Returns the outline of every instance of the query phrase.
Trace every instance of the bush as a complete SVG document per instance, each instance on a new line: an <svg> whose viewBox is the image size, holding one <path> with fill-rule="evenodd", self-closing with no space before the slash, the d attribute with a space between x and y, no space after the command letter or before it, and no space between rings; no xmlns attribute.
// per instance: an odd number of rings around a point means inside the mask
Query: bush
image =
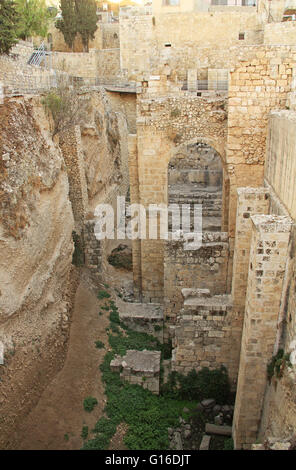
<svg viewBox="0 0 296 470"><path fill-rule="evenodd" d="M232 438L231 438L224 440L224 450L234 450L234 443Z"/></svg>
<svg viewBox="0 0 296 470"><path fill-rule="evenodd" d="M100 290L98 293L97 298L101 300L102 299L106 298L110 298L111 296L108 292L104 290Z"/></svg>
<svg viewBox="0 0 296 470"><path fill-rule="evenodd" d="M81 436L83 440L87 439L88 435L88 426L83 426L81 433Z"/></svg>
<svg viewBox="0 0 296 470"><path fill-rule="evenodd" d="M105 347L103 342L99 340L95 341L95 344L96 348L101 349Z"/></svg>
<svg viewBox="0 0 296 470"><path fill-rule="evenodd" d="M69 83L68 79L59 77L57 82L57 86L52 88L49 92L46 93L42 101L42 103L47 113L51 115L53 124L52 131L52 137L58 134L61 134L77 125L81 125L87 117L89 109L89 100L82 96L79 92L77 84L74 86Z"/></svg>
<svg viewBox="0 0 296 470"><path fill-rule="evenodd" d="M96 398L90 396L86 398L85 398L83 402L83 406L85 411L90 412L92 411L97 404L98 403Z"/></svg>
<svg viewBox="0 0 296 470"><path fill-rule="evenodd" d="M276 355L272 357L271 361L268 363L267 368L267 376L270 384L272 378L275 374L277 378L281 378L283 374L285 366L291 367L290 356L290 354L285 354L283 349L279 349Z"/></svg>
<svg viewBox="0 0 296 470"><path fill-rule="evenodd" d="M230 399L230 384L226 368L222 366L220 369L212 370L205 368L198 372L193 369L186 376L176 372L170 374L168 382L162 386L162 394L169 397L181 399L202 401L203 399L210 398L214 398L218 404L225 404Z"/></svg>

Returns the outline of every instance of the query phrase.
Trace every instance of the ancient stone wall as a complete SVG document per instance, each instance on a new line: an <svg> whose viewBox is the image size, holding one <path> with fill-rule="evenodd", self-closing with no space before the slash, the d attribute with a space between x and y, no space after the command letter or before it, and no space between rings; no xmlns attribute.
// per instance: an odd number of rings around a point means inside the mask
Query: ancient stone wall
<svg viewBox="0 0 296 470"><path fill-rule="evenodd" d="M230 73L229 94L228 123L227 152L227 167L230 180L229 221L229 236L234 237L236 205L236 187L252 186L254 187L263 185L263 176L268 118L270 110L274 108L285 109L291 85L294 60L296 48L287 46L255 46L241 49L238 54L238 66Z"/></svg>
<svg viewBox="0 0 296 470"><path fill-rule="evenodd" d="M191 250L185 249L184 242L180 241L166 241L164 248L164 292L165 316L168 323L174 323L177 315L182 307L183 303L182 288L206 288L210 290L211 295L225 294L227 290L227 279L229 250L227 233L211 232L203 232L202 237L202 246L197 250Z"/></svg>
<svg viewBox="0 0 296 470"><path fill-rule="evenodd" d="M220 55L223 49L224 61L221 68L228 68L229 47L240 44L259 44L263 42L262 27L254 8L243 7L236 11L217 11L209 12L168 14L164 12L153 16L144 14L136 16L120 15L120 40L122 69L130 79L144 73L158 74L166 63L182 79L186 79L187 69L198 69L201 56L204 63L209 62L205 53L203 57L199 52L199 48L209 46L212 50L212 67L217 68L215 57ZM239 33L244 33L244 40L239 40Z"/></svg>
<svg viewBox="0 0 296 470"><path fill-rule="evenodd" d="M172 369L182 373L187 373L194 369L198 371L205 367L212 369L216 369L222 366L229 368L228 358L229 356L228 352L230 348L229 335L230 326L228 322L228 314L231 309L231 298L227 295L211 295L209 289L196 289L195 295L191 298L185 299L184 306L180 311L174 327Z"/></svg>
<svg viewBox="0 0 296 470"><path fill-rule="evenodd" d="M120 74L120 48L114 48L112 49L105 49L96 51L96 75L98 79L103 83L108 83L108 81L115 82L113 81L119 80Z"/></svg>
<svg viewBox="0 0 296 470"><path fill-rule="evenodd" d="M29 47L14 49L21 53L14 55L0 55L0 81L3 82L4 89L4 93L9 95L12 94L23 94L25 93L32 94L40 92L49 88L53 82L53 74L51 71L41 67L32 66L27 64L26 59L32 54L28 54L28 50L33 50Z"/></svg>
<svg viewBox="0 0 296 470"><path fill-rule="evenodd" d="M52 52L52 66L53 68L61 71L66 72L70 75L77 77L81 77L95 79L97 75L96 62L96 51L92 48L88 53L78 52L74 54L59 52Z"/></svg>
<svg viewBox="0 0 296 470"><path fill-rule="evenodd" d="M296 189L294 184L296 177L296 167L294 155L296 144L295 128L296 124L296 113L292 111L286 110L284 111L273 111L270 113L268 139L267 142L267 154L265 166L265 178L268 183L273 189L284 205L293 219L296 219Z"/></svg>
<svg viewBox="0 0 296 470"><path fill-rule="evenodd" d="M106 91L108 98L113 110L116 112L121 112L126 116L128 125L128 130L130 134L136 134L136 102L137 98L136 93L124 93L108 91L108 88Z"/></svg>
<svg viewBox="0 0 296 470"><path fill-rule="evenodd" d="M285 283L285 278L287 258L290 248L289 243L292 220L288 217L268 215L255 215L251 217L252 223L252 236L250 254L250 261L242 342L238 382L233 426L234 438L236 448L249 448L252 443L256 441L259 429L265 389L267 384L267 365L273 355L277 334L277 327L280 314L283 287Z"/></svg>
<svg viewBox="0 0 296 470"><path fill-rule="evenodd" d="M274 111L270 113L265 172L265 181L266 189L270 195L270 204L269 213L281 216L292 216L295 221L295 197L293 197L294 187L291 183L294 179L295 129L295 111ZM271 383L267 383L265 391L262 409L262 414L258 436L261 443L268 437L274 437L285 438L289 437L294 433L296 420L295 375L295 366L291 367L285 367L282 377L273 376ZM296 330L295 315L296 302L295 289L296 282L295 249L295 227L292 227L291 234L290 248L287 258L284 284L278 314L278 318L273 350L268 358L269 362L273 354L276 354L279 348L283 349L285 353L293 353L295 349L295 334Z"/></svg>
<svg viewBox="0 0 296 470"><path fill-rule="evenodd" d="M265 25L264 30L264 44L279 45L294 45L296 40L296 26L295 22L291 21L286 22L270 23Z"/></svg>
<svg viewBox="0 0 296 470"><path fill-rule="evenodd" d="M170 96L155 98L143 98L138 101L137 116L137 142L138 176L139 188L139 202L148 208L149 204L168 203L168 163L173 156L182 151L182 142L186 147L190 143L202 142L210 145L224 157L224 148L226 136L226 122L225 100L218 96L208 100L188 94L183 94L174 98ZM141 240L141 256L142 286L144 298L158 302L163 300L163 240L148 240ZM157 88L153 87L153 96L155 96ZM142 96L150 96L148 92ZM163 86L160 79L160 86Z"/></svg>
<svg viewBox="0 0 296 470"><path fill-rule="evenodd" d="M59 135L59 144L62 151L67 170L69 185L69 196L72 206L75 223L75 230L81 234L83 227L85 215L88 208L88 197L84 165L81 146L81 135L79 126L74 127L66 130Z"/></svg>

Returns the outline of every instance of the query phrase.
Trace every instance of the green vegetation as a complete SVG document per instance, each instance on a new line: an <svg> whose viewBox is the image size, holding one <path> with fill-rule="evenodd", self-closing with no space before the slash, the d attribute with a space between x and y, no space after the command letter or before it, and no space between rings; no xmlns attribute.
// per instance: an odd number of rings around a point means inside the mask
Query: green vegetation
<svg viewBox="0 0 296 470"><path fill-rule="evenodd" d="M284 370L286 366L291 367L290 356L290 354L285 354L283 349L279 349L276 355L272 357L271 361L268 363L267 368L267 375L269 382L270 382L275 373L277 378L281 378L283 374Z"/></svg>
<svg viewBox="0 0 296 470"><path fill-rule="evenodd" d="M100 290L98 293L97 298L99 299L110 298L111 296L108 292L104 290ZM103 308L102 306L101 308Z"/></svg>
<svg viewBox="0 0 296 470"><path fill-rule="evenodd" d="M165 385L162 386L162 394L170 398L201 401L207 398L214 398L218 404L224 404L230 400L230 386L227 371L224 366L217 370L211 370L205 367L201 371L197 372L193 370L186 375L186 376L175 371L170 374L168 381Z"/></svg>
<svg viewBox="0 0 296 470"><path fill-rule="evenodd" d="M112 252L108 257L108 263L116 268L121 268L130 271L132 270L132 255L131 251L127 250L125 245L119 245L119 247L118 247L112 251Z"/></svg>
<svg viewBox="0 0 296 470"><path fill-rule="evenodd" d="M69 436L67 432L65 435L64 433L64 439L65 441L69 441Z"/></svg>
<svg viewBox="0 0 296 470"><path fill-rule="evenodd" d="M94 38L95 33L97 29L96 0L61 0L62 19L59 19L56 23L56 27L62 32L65 42L73 52L74 41L78 33L80 34L83 44L84 52L88 52L89 48L89 41Z"/></svg>
<svg viewBox="0 0 296 470"><path fill-rule="evenodd" d="M16 44L17 40L19 20L19 15L16 9L15 2L10 0L0 0L0 54L8 54L11 48Z"/></svg>
<svg viewBox="0 0 296 470"><path fill-rule="evenodd" d="M42 103L46 111L52 118L52 137L69 129L76 125L80 125L86 118L89 108L89 100L84 97L79 91L79 86L69 86L70 84L66 78L60 77L57 81L57 86L53 88L45 94Z"/></svg>
<svg viewBox="0 0 296 470"><path fill-rule="evenodd" d="M62 19L58 19L56 23L56 28L60 30L64 37L65 42L73 52L73 49L75 38L77 34L77 26L75 6L75 0L60 0L60 4L62 15Z"/></svg>
<svg viewBox="0 0 296 470"><path fill-rule="evenodd" d="M89 41L94 39L97 28L97 17L96 12L97 8L96 4L96 0L75 0L76 21L77 27L77 31L81 36L84 49L84 53L89 51Z"/></svg>
<svg viewBox="0 0 296 470"><path fill-rule="evenodd" d="M133 331L126 326L120 319L118 309L112 300L109 301L110 315L109 343L112 349L105 354L103 362L100 367L107 397L107 403L104 410L106 415L99 420L92 432L94 436L83 444L83 449L93 449L100 450L107 449L110 441L120 423L128 424L128 430L124 438L124 442L128 449L135 450L164 450L169 448L168 427L178 427L180 415L187 422L197 404L197 400L192 397L193 394L204 397L212 397L213 390L219 402L228 394L228 378L226 370L212 371L205 370L201 373L197 374L198 380L193 372L185 376L180 375L171 377L170 386L164 389L163 395L158 396L138 385L133 385L123 382L120 378L120 373L111 371L110 363L116 354L125 355L128 349L147 350L161 350L164 357L164 347L157 339L150 335ZM209 389L207 392L205 381L209 379ZM166 345L167 350L171 349L171 345ZM204 426L204 422L200 419L201 425ZM195 391L190 393L190 387ZM220 392L216 389L221 386Z"/></svg>
<svg viewBox="0 0 296 470"><path fill-rule="evenodd" d="M162 330L162 326L158 325L155 325L154 327L154 331L157 332Z"/></svg>
<svg viewBox="0 0 296 470"><path fill-rule="evenodd" d="M175 118L180 116L181 115L181 111L177 108L176 108L172 110L170 116L172 117L170 118Z"/></svg>
<svg viewBox="0 0 296 470"><path fill-rule="evenodd" d="M83 425L85 426L82 427L81 436L83 440L87 439L88 435L88 426Z"/></svg>
<svg viewBox="0 0 296 470"><path fill-rule="evenodd" d="M102 341L98 340L94 342L96 343L95 344L96 348L101 349L105 347L104 343Z"/></svg>
<svg viewBox="0 0 296 470"><path fill-rule="evenodd" d="M83 406L85 411L90 412L92 411L97 404L98 403L96 398L90 396L86 398L85 398L83 402Z"/></svg>
<svg viewBox="0 0 296 470"><path fill-rule="evenodd" d="M222 450L234 450L234 443L232 438L229 438L224 441L224 449Z"/></svg>
<svg viewBox="0 0 296 470"><path fill-rule="evenodd" d="M25 40L33 36L40 36L44 38L47 34L48 29L51 18L52 20L52 15L46 4L46 0L15 0L16 9L19 14L20 21L18 25L18 38Z"/></svg>

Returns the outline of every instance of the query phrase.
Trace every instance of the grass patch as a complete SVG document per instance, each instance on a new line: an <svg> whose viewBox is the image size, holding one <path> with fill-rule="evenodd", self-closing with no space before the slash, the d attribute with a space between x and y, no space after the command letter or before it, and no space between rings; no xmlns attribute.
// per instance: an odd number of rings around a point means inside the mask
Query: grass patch
<svg viewBox="0 0 296 470"><path fill-rule="evenodd" d="M99 349L105 348L105 346L103 342L99 340L95 341L95 347Z"/></svg>

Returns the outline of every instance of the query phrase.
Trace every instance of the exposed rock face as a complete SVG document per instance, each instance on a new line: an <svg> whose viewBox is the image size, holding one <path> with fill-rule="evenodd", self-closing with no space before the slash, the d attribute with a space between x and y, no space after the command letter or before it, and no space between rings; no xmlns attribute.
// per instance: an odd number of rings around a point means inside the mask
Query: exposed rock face
<svg viewBox="0 0 296 470"><path fill-rule="evenodd" d="M13 432L22 418L36 402L45 386L60 368L64 359L72 299L72 290L69 284L73 246L72 238L73 220L71 205L68 195L68 180L60 150L54 145L48 130L48 124L39 99L27 99L19 98L9 100L1 107L0 122L0 318L0 339L4 344L4 364L0 366L0 402L2 419L0 423L0 447L7 447L13 439Z"/></svg>
<svg viewBox="0 0 296 470"><path fill-rule="evenodd" d="M102 201L106 202L109 198L114 199L113 193L115 189L117 194L125 194L128 184L128 160L127 139L128 133L126 117L121 113L112 111L110 104L103 89L98 89L98 91L91 94L91 104L88 122L81 126L81 142L84 159L89 204L91 208Z"/></svg>

